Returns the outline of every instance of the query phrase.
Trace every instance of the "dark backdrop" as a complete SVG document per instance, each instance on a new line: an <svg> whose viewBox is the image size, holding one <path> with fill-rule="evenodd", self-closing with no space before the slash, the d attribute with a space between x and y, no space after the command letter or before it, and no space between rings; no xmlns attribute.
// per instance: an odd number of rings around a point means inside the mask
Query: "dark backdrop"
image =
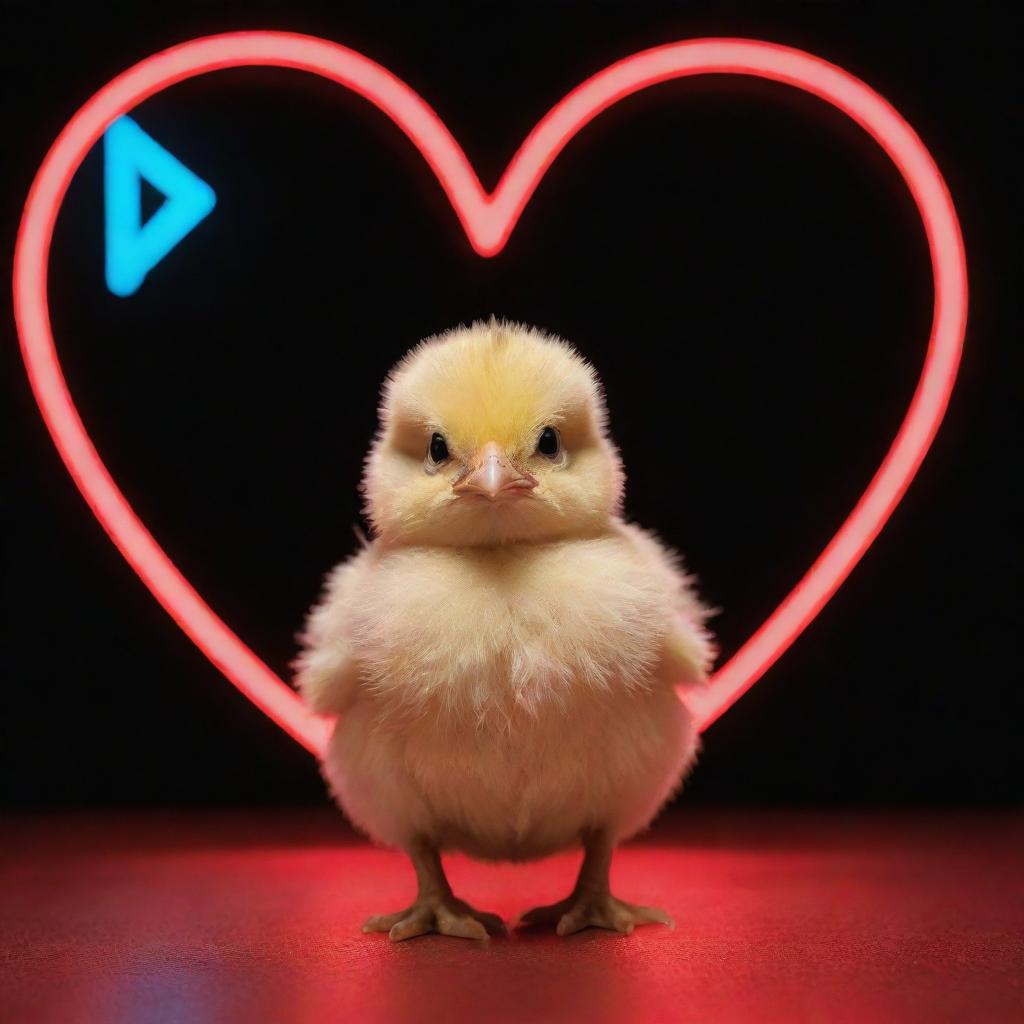
<svg viewBox="0 0 1024 1024"><path fill-rule="evenodd" d="M55 232L50 302L65 372L87 426L130 501L200 592L273 668L285 673L299 624L325 570L352 551L360 463L374 427L377 387L390 365L421 336L494 312L566 335L593 360L607 385L613 429L629 471L628 514L683 550L713 604L725 655L733 652L807 568L866 485L900 422L922 363L932 298L923 230L900 176L861 130L821 102L783 86L726 76L664 84L618 105L585 130L549 171L503 254L490 261L475 257L437 183L400 131L365 102L311 75L240 69L206 76L166 91L133 112L140 125L217 189L217 210L126 300L110 295L102 278L101 153L93 151L73 182ZM401 75L444 117L489 188L530 127L567 90L614 59L659 43L708 34L748 35L802 47L844 66L884 94L914 124L945 174L963 221L973 290L963 370L937 441L896 514L837 596L763 681L713 729L685 800L992 802L1020 796L1016 612L1011 577L1020 554L1010 493L1014 380L1007 360L1020 332L1005 310L1013 245L1007 132L1021 109L1009 86L1010 26L998 7L839 4L509 5L173 4L66 8L37 2L5 4L6 125L5 248L10 254L21 204L39 160L70 113L111 76L157 49L205 33L243 27L282 28L321 35L355 47ZM8 316L5 400L11 446L5 514L3 800L14 805L323 800L312 759L236 693L154 602L87 511L50 442L25 381Z"/></svg>

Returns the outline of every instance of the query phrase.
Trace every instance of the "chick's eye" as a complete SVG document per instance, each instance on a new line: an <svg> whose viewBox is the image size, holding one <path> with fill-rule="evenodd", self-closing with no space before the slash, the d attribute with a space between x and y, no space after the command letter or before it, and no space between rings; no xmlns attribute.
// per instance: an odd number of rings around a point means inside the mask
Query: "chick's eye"
<svg viewBox="0 0 1024 1024"><path fill-rule="evenodd" d="M436 464L442 463L448 460L449 456L449 452L447 444L444 437L439 433L435 432L431 438L428 450L429 457L432 462Z"/></svg>
<svg viewBox="0 0 1024 1024"><path fill-rule="evenodd" d="M543 429L538 440L537 447L537 451L541 454L547 457L552 458L558 455L561 447L559 434L555 428L548 426Z"/></svg>

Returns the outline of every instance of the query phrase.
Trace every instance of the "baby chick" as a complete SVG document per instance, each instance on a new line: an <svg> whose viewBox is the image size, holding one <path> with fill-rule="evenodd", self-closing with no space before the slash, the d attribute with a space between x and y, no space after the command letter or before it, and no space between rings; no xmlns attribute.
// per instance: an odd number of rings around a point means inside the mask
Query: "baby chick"
<svg viewBox="0 0 1024 1024"><path fill-rule="evenodd" d="M324 776L350 820L376 841L405 849L415 868L419 893L411 907L368 919L363 931L387 931L395 941L430 932L481 939L504 924L453 896L442 867L440 852L455 849L480 859L522 861L582 844L584 857L576 887L562 902L530 911L521 921L556 923L560 936L594 925L628 933L639 923L672 921L663 910L621 902L608 889L614 845L647 826L691 767L697 748L696 730L675 686L702 682L714 655L705 615L675 557L653 537L620 518L624 471L608 436L603 395L594 371L567 343L530 328L492 320L423 341L395 367L384 386L380 430L366 463L363 492L375 539L329 575L323 599L310 613L297 666L298 688L315 712L339 716L323 762Z"/></svg>

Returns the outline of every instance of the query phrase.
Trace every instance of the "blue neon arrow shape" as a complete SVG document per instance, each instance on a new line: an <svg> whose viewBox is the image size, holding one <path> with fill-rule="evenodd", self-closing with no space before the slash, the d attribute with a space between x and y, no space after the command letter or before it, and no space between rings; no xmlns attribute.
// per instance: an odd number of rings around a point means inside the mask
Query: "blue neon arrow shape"
<svg viewBox="0 0 1024 1024"><path fill-rule="evenodd" d="M129 116L123 116L110 125L104 135L105 269L106 283L111 292L119 296L130 296L139 288L149 271L211 212L217 202L213 189L146 133ZM141 182L144 178L167 198L146 223L142 224Z"/></svg>

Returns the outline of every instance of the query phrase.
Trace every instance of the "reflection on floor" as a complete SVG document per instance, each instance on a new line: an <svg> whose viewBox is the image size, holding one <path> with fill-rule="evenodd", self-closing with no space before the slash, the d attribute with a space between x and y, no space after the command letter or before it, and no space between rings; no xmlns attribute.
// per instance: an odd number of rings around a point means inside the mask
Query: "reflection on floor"
<svg viewBox="0 0 1024 1024"><path fill-rule="evenodd" d="M517 932L482 949L470 941L430 936L395 945L358 929L368 914L400 908L412 895L412 874L401 855L373 848L348 832L333 811L31 816L5 822L0 853L0 1016L13 1022L132 1024L315 1024L338 1021L547 1021L852 1022L1022 1021L1024 1008L1024 819L1011 813L959 814L684 810L620 852L612 876L619 896L666 907L676 916L677 928L644 927L628 938L591 930L561 940L549 933ZM571 884L577 857L568 854L537 865L496 866L449 858L455 892L479 906L507 916L563 896Z"/></svg>

